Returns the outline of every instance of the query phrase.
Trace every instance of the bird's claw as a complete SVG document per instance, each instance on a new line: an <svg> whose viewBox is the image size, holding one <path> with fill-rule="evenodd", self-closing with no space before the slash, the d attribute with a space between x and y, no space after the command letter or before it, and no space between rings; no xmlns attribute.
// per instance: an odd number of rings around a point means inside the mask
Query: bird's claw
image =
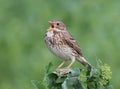
<svg viewBox="0 0 120 89"><path fill-rule="evenodd" d="M62 70L60 68L56 68L55 72L60 72Z"/></svg>
<svg viewBox="0 0 120 89"><path fill-rule="evenodd" d="M63 75L69 72L70 70L70 68L67 68L63 69L60 73L60 75Z"/></svg>

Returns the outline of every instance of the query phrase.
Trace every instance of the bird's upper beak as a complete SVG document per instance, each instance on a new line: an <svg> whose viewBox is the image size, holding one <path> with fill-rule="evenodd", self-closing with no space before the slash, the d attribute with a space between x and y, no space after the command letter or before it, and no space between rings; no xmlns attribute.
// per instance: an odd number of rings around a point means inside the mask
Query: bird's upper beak
<svg viewBox="0 0 120 89"><path fill-rule="evenodd" d="M53 31L54 29L54 22L53 21L49 21L50 27L48 30L49 31Z"/></svg>

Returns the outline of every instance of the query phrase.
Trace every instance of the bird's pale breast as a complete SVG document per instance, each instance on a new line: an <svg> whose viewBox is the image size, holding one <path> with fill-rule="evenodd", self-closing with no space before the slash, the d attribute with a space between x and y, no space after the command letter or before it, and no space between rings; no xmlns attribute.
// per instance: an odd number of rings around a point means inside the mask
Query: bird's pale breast
<svg viewBox="0 0 120 89"><path fill-rule="evenodd" d="M67 45L59 38L60 36L60 34L56 34L56 35L51 31L52 32L47 32L46 35L45 40L48 47L52 53L58 56L63 59L67 59L65 60L70 59L74 56L72 55L74 55L71 48Z"/></svg>

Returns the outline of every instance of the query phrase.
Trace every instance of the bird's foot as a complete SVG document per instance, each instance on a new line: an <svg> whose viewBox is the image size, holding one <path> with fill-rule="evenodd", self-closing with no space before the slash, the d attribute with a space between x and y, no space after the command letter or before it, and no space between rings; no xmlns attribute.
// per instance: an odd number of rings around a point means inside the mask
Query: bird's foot
<svg viewBox="0 0 120 89"><path fill-rule="evenodd" d="M69 72L70 70L70 68L67 68L63 69L60 73L60 75L63 75Z"/></svg>
<svg viewBox="0 0 120 89"><path fill-rule="evenodd" d="M56 72L60 72L62 70L60 68L56 68L55 71Z"/></svg>

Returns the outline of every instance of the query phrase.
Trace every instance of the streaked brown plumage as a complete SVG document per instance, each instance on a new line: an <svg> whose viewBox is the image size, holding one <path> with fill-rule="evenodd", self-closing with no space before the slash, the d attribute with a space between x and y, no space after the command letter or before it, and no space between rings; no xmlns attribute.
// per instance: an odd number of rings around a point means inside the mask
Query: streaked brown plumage
<svg viewBox="0 0 120 89"><path fill-rule="evenodd" d="M83 56L80 48L77 42L76 41L70 34L67 30L66 27L63 22L56 20L51 20L53 21L49 21L50 25L50 26L47 32L45 37L45 41L47 45L47 46L53 54L57 55L58 56L63 59L65 60L58 66L56 70L59 70L63 65L66 61L70 59L71 61L71 62L62 72L62 74L65 74L73 64L74 63L76 59L83 65L89 69L87 70L91 70L91 66L86 60Z"/></svg>

